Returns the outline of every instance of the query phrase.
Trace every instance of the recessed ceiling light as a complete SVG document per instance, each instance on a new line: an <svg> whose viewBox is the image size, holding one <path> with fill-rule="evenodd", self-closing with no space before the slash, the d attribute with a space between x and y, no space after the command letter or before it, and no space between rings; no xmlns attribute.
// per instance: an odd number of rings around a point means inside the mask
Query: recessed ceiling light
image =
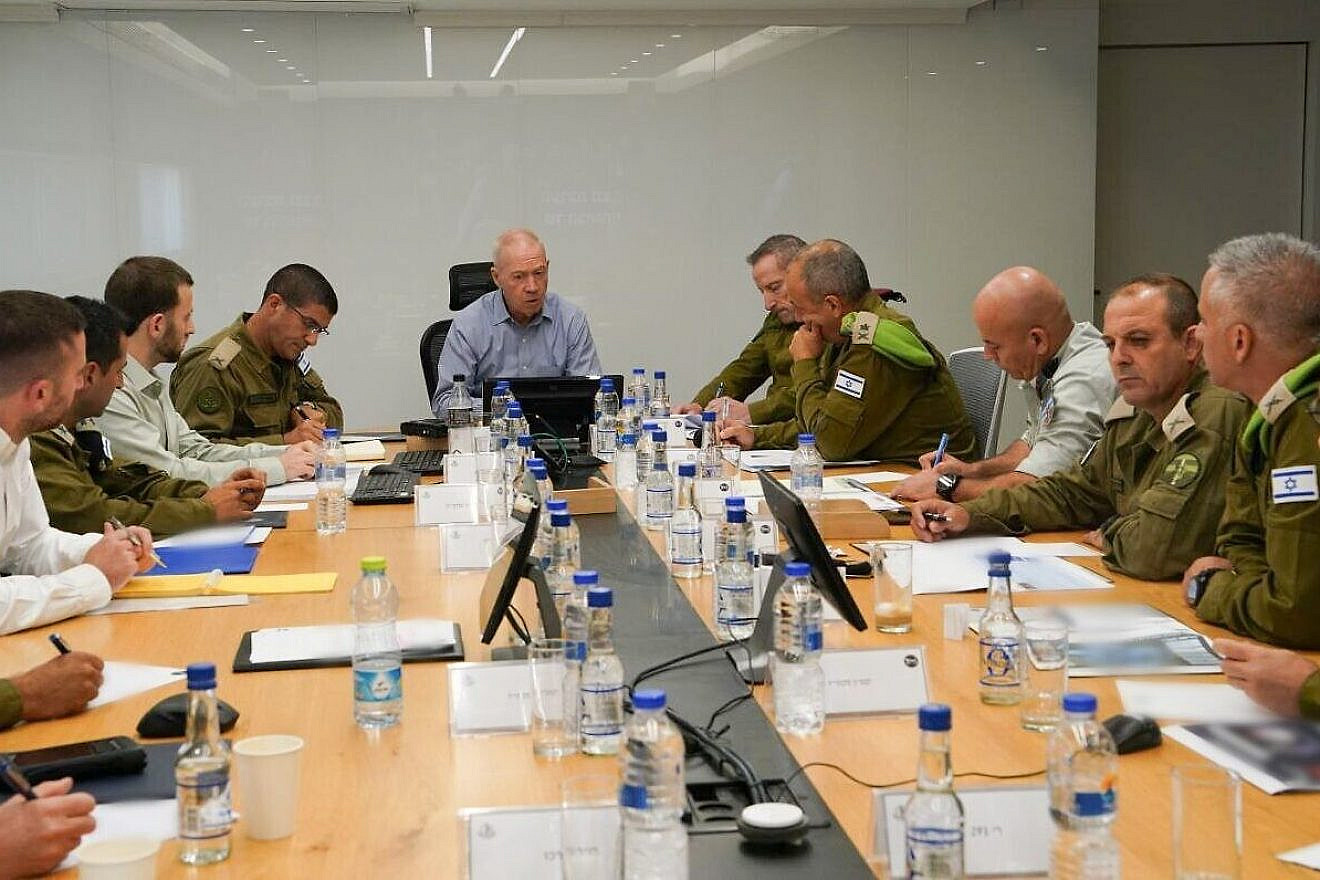
<svg viewBox="0 0 1320 880"><path fill-rule="evenodd" d="M627 69L627 65L623 65L619 68L620 70L621 71L626 71Z"/></svg>
<svg viewBox="0 0 1320 880"><path fill-rule="evenodd" d="M279 58L276 60L280 63L287 63L287 58Z"/></svg>
<svg viewBox="0 0 1320 880"><path fill-rule="evenodd" d="M936 71L928 71L926 72L928 76L934 76L938 75Z"/></svg>
<svg viewBox="0 0 1320 880"><path fill-rule="evenodd" d="M291 71L296 69L294 65L290 65L286 66L287 71L288 70L292 70Z"/></svg>
<svg viewBox="0 0 1320 880"><path fill-rule="evenodd" d="M275 54L279 50L273 49L266 49L265 52L271 54Z"/></svg>
<svg viewBox="0 0 1320 880"><path fill-rule="evenodd" d="M262 39L254 39L252 42L255 44L262 44L266 43L266 40Z"/></svg>
<svg viewBox="0 0 1320 880"><path fill-rule="evenodd" d="M246 33L250 33L254 32L254 28L246 27L241 29L242 32Z"/></svg>
<svg viewBox="0 0 1320 880"><path fill-rule="evenodd" d="M986 66L989 62L985 60L978 60L974 63L978 66Z"/></svg>
<svg viewBox="0 0 1320 880"><path fill-rule="evenodd" d="M631 59L629 63L632 64L637 64L639 63L639 59Z"/></svg>
<svg viewBox="0 0 1320 880"><path fill-rule="evenodd" d="M1045 46L1036 46L1034 51L1041 52L1048 51L1049 46Z"/></svg>
<svg viewBox="0 0 1320 880"><path fill-rule="evenodd" d="M666 44L662 43L657 43L656 45L655 43L655 48L664 48Z"/></svg>
<svg viewBox="0 0 1320 880"><path fill-rule="evenodd" d="M652 52L647 51L642 53L643 56L652 56Z"/></svg>
<svg viewBox="0 0 1320 880"><path fill-rule="evenodd" d="M617 76L620 74L616 71L613 71L608 75L613 76Z"/></svg>
<svg viewBox="0 0 1320 880"><path fill-rule="evenodd" d="M674 39L680 39L682 35L677 33L673 34L671 34L671 38Z"/></svg>

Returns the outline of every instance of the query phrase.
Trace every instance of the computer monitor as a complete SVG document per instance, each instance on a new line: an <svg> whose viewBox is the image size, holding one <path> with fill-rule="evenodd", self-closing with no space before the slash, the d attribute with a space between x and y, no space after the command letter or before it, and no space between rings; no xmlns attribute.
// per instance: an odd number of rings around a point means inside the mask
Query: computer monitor
<svg viewBox="0 0 1320 880"><path fill-rule="evenodd" d="M747 650L730 650L729 655L745 679L750 682L766 681L770 655L774 646L774 611L776 594L784 579L784 566L791 561L802 561L810 564L813 583L824 599L830 603L850 625L860 632L867 629L866 618L854 599L801 499L768 472L762 471L759 475L766 503L788 544L788 552L778 555L763 597L755 629L748 641Z"/></svg>
<svg viewBox="0 0 1320 880"><path fill-rule="evenodd" d="M511 392L520 405L533 433L549 433L562 440L575 440L584 448L589 448L591 432L594 416L594 401L602 377L563 376L559 377L497 377L484 380L482 398L484 411L489 412L491 398L496 383L502 379L509 382ZM616 392L621 392L623 381L622 375L608 376L614 381Z"/></svg>
<svg viewBox="0 0 1320 880"><path fill-rule="evenodd" d="M548 585L538 566L538 561L531 558L531 548L535 541L541 508L533 503L527 514L525 522L515 543L502 549L488 572L480 597L480 607L486 613L481 643L490 645L502 623L506 620L524 645L492 650L492 659L515 659L526 656L526 647L533 637L518 615L512 611L512 603L521 581L525 578L533 584L544 634L548 638L557 638L561 635L560 623Z"/></svg>

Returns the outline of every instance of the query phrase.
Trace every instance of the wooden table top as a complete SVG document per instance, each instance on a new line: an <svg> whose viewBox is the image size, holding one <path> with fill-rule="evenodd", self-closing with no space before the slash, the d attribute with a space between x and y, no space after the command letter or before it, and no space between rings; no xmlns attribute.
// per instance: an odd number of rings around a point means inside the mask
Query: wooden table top
<svg viewBox="0 0 1320 880"><path fill-rule="evenodd" d="M361 556L383 553L401 594L400 617L439 617L460 622L469 661L489 659L481 643L476 601L485 573L440 574L437 530L413 527L411 505L350 508L347 533L319 538L310 527L311 510L291 513L289 529L274 531L261 552L254 574L333 570L341 575L332 594L255 597L248 606L84 617L5 637L0 675L17 673L49 658L48 633L58 630L72 646L112 659L169 665L212 659L219 670L219 695L242 712L232 738L289 732L305 739L297 832L283 841L250 841L237 824L230 860L201 870L210 878L461 877L460 809L556 803L564 777L611 768L614 758L534 759L528 734L452 739L448 734L446 663L408 664L404 673L404 722L388 731L366 733L353 723L349 672L339 669L232 674L228 671L241 633L267 626L348 622L348 598ZM942 638L942 607L947 601L981 603L985 594L916 597L913 632L901 636L855 631L840 622L827 625L827 649L925 645L932 698L952 705L954 771L1008 774L1042 771L1042 775L1011 782L960 776L958 786L1043 784L1044 736L1020 729L1017 709L982 706L976 694L976 644L970 634L955 642ZM1171 876L1171 766L1202 759L1168 740L1161 748L1120 758L1118 834L1126 877ZM916 769L917 735L912 716L829 721L822 736L786 739L799 762L830 761L877 785L912 779ZM1320 794L1267 795L1243 784L1244 877L1307 877L1310 872L1275 860L1275 853L1315 842L1320 830ZM0 734L0 750L18 750L132 732L141 713L171 691L164 687L59 721L22 726ZM872 793L826 767L806 770L857 849L872 852ZM1224 634L1195 620L1172 583L1143 583L1117 575L1114 589L1084 599L1149 603L1211 635ZM847 521L850 534L869 521L878 534L884 523L857 502L829 502L825 528L828 541L831 521ZM1112 678L1098 678L1081 685L1099 696L1101 718L1123 710ZM702 618L710 625L711 583L705 578L682 586ZM166 842L157 861L161 878L195 876L176 859L177 844ZM849 584L862 609L870 609L870 579L850 579ZM1079 600L1055 594L1016 596L1023 605ZM757 701L770 712L771 688L757 687ZM235 805L242 810L242 779L235 779ZM1062 540L1076 535L1042 534L1036 540ZM1197 676L1197 682L1222 681L1221 676ZM900 526L893 537L911 537Z"/></svg>

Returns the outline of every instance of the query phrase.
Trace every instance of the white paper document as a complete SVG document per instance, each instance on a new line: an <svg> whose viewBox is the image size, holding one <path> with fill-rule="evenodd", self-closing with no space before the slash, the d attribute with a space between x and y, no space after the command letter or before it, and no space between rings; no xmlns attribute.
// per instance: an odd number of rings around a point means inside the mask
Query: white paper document
<svg viewBox="0 0 1320 880"><path fill-rule="evenodd" d="M973 538L951 539L935 543L913 542L913 591L915 595L978 591L986 588L989 555L993 552L1009 552L1012 556L1012 581L1015 589L1037 591L1112 589L1112 582L1103 576L1069 562L1057 555L1059 545L1034 545L1015 538ZM1037 547L1044 548L1045 552L1038 552Z"/></svg>
<svg viewBox="0 0 1320 880"><path fill-rule="evenodd" d="M1162 719L1190 722L1215 721L1251 721L1268 719L1275 716L1251 700L1245 693L1227 684L1135 681L1124 679L1116 682L1125 713Z"/></svg>
<svg viewBox="0 0 1320 880"><path fill-rule="evenodd" d="M791 458L796 450L788 449L775 449L773 450L745 450L740 457L740 466L743 471L753 472L764 470L789 470ZM833 461L826 463L831 466L855 466L875 464L876 460L867 460Z"/></svg>
<svg viewBox="0 0 1320 880"><path fill-rule="evenodd" d="M252 541L253 534L258 529L253 526L240 524L236 525L205 527L180 534L154 542L154 547L194 547L232 545L246 543L258 543L262 541ZM269 529L265 528L263 534L269 536Z"/></svg>
<svg viewBox="0 0 1320 880"><path fill-rule="evenodd" d="M272 502L264 501L256 507L254 512L260 513L269 512L288 512L304 510L308 508L308 502L288 502L276 501Z"/></svg>
<svg viewBox="0 0 1320 880"><path fill-rule="evenodd" d="M254 631L251 638L251 661L255 664L262 663L345 658L352 655L354 643L354 628L352 624L270 628ZM455 643L455 625L452 621L424 618L397 621L397 631L401 649L406 652L446 648Z"/></svg>
<svg viewBox="0 0 1320 880"><path fill-rule="evenodd" d="M907 478L908 474L897 472L880 470L882 471L873 471L851 474L850 478L865 484L880 483L898 482Z"/></svg>
<svg viewBox="0 0 1320 880"><path fill-rule="evenodd" d="M87 613L91 615L183 610L195 608L207 608L248 605L250 601L248 594L227 595L112 599L107 605Z"/></svg>
<svg viewBox="0 0 1320 880"><path fill-rule="evenodd" d="M1320 781L1315 774L1315 756L1320 750L1320 723L1297 719L1274 718L1262 721L1198 723L1163 727L1164 734L1222 767L1235 771L1248 783L1271 795L1289 791L1320 791Z"/></svg>
<svg viewBox="0 0 1320 880"><path fill-rule="evenodd" d="M1320 871L1320 842L1277 854L1279 860L1303 866L1311 869Z"/></svg>
<svg viewBox="0 0 1320 880"><path fill-rule="evenodd" d="M174 798L155 800L125 801L97 805L91 814L97 827L82 839L81 845L123 837L146 837L162 841L170 840L178 836L177 812L179 806ZM59 871L78 865L78 850L74 850L55 870Z"/></svg>
<svg viewBox="0 0 1320 880"><path fill-rule="evenodd" d="M377 461L386 459L386 451L381 441L377 439L371 439L355 442L344 442L343 446L347 461L351 462L360 461Z"/></svg>
<svg viewBox="0 0 1320 880"><path fill-rule="evenodd" d="M184 681L177 667L159 666L108 660L104 664L102 684L97 696L88 704L88 708L94 708L169 684L181 685Z"/></svg>
<svg viewBox="0 0 1320 880"><path fill-rule="evenodd" d="M267 487L262 498L262 506L270 502L293 501L308 501L316 498L317 486L314 481L297 481L285 483L277 486Z"/></svg>

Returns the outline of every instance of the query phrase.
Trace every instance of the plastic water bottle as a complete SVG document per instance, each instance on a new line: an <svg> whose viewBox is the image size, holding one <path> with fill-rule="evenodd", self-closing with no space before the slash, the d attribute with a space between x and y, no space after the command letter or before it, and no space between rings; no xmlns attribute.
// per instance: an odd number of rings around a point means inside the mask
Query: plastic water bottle
<svg viewBox="0 0 1320 880"><path fill-rule="evenodd" d="M577 568L573 560L572 535L570 529L571 517L566 508L549 513L551 525L551 536L547 553L548 563L545 569L546 581L561 620L564 619L565 610L573 592L573 576Z"/></svg>
<svg viewBox="0 0 1320 880"><path fill-rule="evenodd" d="M674 506L674 481L666 461L656 460L646 482L646 503L645 526L650 531L662 531L667 529L673 516Z"/></svg>
<svg viewBox="0 0 1320 880"><path fill-rule="evenodd" d="M489 467L484 466L479 456L478 480L481 487L481 506L486 515L492 523L503 523L509 521L509 501L504 484L504 457L508 442L508 437L491 435L496 451L488 460Z"/></svg>
<svg viewBox="0 0 1320 880"><path fill-rule="evenodd" d="M746 527L746 511L743 499L726 499L725 511L726 522L717 535L715 575L715 606L714 613L717 637L726 642L751 637L757 616L754 600L753 587L754 572L750 561Z"/></svg>
<svg viewBox="0 0 1320 880"><path fill-rule="evenodd" d="M598 573L593 570L577 570L572 577L572 593L562 613L562 635L565 645L565 675L562 691L564 699L563 720L566 736L575 749L581 749L580 729L582 705L580 686L582 666L588 654L589 634L589 610L587 604L587 592L598 585Z"/></svg>
<svg viewBox="0 0 1320 880"><path fill-rule="evenodd" d="M620 489L635 487L638 483L637 436L631 433L626 433L620 438L618 448L614 455L614 477L616 487Z"/></svg>
<svg viewBox="0 0 1320 880"><path fill-rule="evenodd" d="M1095 696L1088 693L1068 693L1063 696L1064 719L1053 730L1047 743L1047 781L1050 797L1050 812L1057 829L1051 852L1050 877L1059 880L1116 880L1120 875L1120 856L1111 829L1117 807L1115 786L1118 768L1117 750L1111 735L1095 718L1097 703Z"/></svg>
<svg viewBox="0 0 1320 880"><path fill-rule="evenodd" d="M532 557L544 570L549 554L549 542L551 531L551 521L547 504L553 499L553 486L544 460L537 458L529 458L527 462L527 472L531 479L531 498L541 509L537 529L537 537L531 552Z"/></svg>
<svg viewBox="0 0 1320 880"><path fill-rule="evenodd" d="M649 412L650 396L651 398L650 387L645 374L645 367L635 367L632 371L632 379L627 390L629 396L633 397L639 412Z"/></svg>
<svg viewBox="0 0 1320 880"><path fill-rule="evenodd" d="M612 460L617 446L618 428L619 398L614 388L612 379L602 378L595 404L596 415L595 428L592 435L594 443L593 454L605 461Z"/></svg>
<svg viewBox="0 0 1320 880"><path fill-rule="evenodd" d="M951 754L951 708L943 704L925 704L919 708L920 749L916 787L904 808L906 844L907 877L933 880L961 880L964 876L964 807L954 790Z"/></svg>
<svg viewBox="0 0 1320 880"><path fill-rule="evenodd" d="M674 511L669 528L668 544L669 558L673 575L678 578L693 579L701 577L703 561L702 542L702 518L694 503L694 482L696 471L696 464L692 462L680 462L678 466L678 477L676 481Z"/></svg>
<svg viewBox="0 0 1320 880"><path fill-rule="evenodd" d="M185 740L175 760L175 774L181 861L190 865L212 864L228 858L233 818L231 810L230 771L231 764L230 749L221 738L216 698L216 671L214 662L192 663L187 668L188 706L185 727Z"/></svg>
<svg viewBox="0 0 1320 880"><path fill-rule="evenodd" d="M812 583L810 565L804 562L790 562L785 565L785 578L775 598L775 651L772 660L772 674L776 727L780 732L802 736L819 733L824 727L825 681L820 659L823 648L822 599Z"/></svg>
<svg viewBox="0 0 1320 880"><path fill-rule="evenodd" d="M612 635L612 616L613 594L611 588L599 586L588 590L589 628L587 655L582 667L579 691L581 696L580 732L583 753L597 755L614 754L619 750L622 728L623 710L622 706L624 671L623 666L614 649Z"/></svg>
<svg viewBox="0 0 1320 880"><path fill-rule="evenodd" d="M652 421L651 435L653 450L654 461L660 461L668 464L667 445L667 432L659 427L658 423Z"/></svg>
<svg viewBox="0 0 1320 880"><path fill-rule="evenodd" d="M505 424L505 436L509 441L509 445L516 445L519 437L530 434L529 424L523 414L521 404L516 400L511 399L506 409Z"/></svg>
<svg viewBox="0 0 1320 880"><path fill-rule="evenodd" d="M473 401L466 385L466 376L462 374L455 374L446 412L446 426L451 431L460 428L467 428L473 425L472 413L473 407Z"/></svg>
<svg viewBox="0 0 1320 880"><path fill-rule="evenodd" d="M526 460L531 457L532 439L528 434L524 433L517 437L516 444L509 444L504 447L504 478L506 494L506 498L511 504L522 487L526 464Z"/></svg>
<svg viewBox="0 0 1320 880"><path fill-rule="evenodd" d="M623 815L624 880L685 880L688 876L688 841L682 818L686 797L684 774L684 744L681 736L666 714L666 694L662 689L635 691L632 701L633 712L624 731L624 747L620 753L621 782L619 800Z"/></svg>
<svg viewBox="0 0 1320 880"><path fill-rule="evenodd" d="M823 494L824 463L816 448L814 435L809 433L799 433L798 438L798 447L790 458L791 488L802 501L813 520L818 522Z"/></svg>
<svg viewBox="0 0 1320 880"><path fill-rule="evenodd" d="M635 398L626 395L622 401L615 420L616 438L616 447L618 438L625 433L633 433L638 435L640 444L641 428L639 415Z"/></svg>
<svg viewBox="0 0 1320 880"><path fill-rule="evenodd" d="M641 431L637 436L636 457L639 479L643 479L650 474L655 460L654 433L654 427L655 423L648 420ZM640 513L644 515L644 508Z"/></svg>
<svg viewBox="0 0 1320 880"><path fill-rule="evenodd" d="M982 702L994 705L1013 705L1020 702L1023 684L1023 660L1024 628L1013 608L1010 571L1011 557L1009 553L997 552L990 555L987 603L978 625L979 641L979 691Z"/></svg>
<svg viewBox="0 0 1320 880"><path fill-rule="evenodd" d="M655 370L654 375L654 380L649 409L651 416L666 417L670 415L671 409L671 402L667 391L666 372L662 370Z"/></svg>
<svg viewBox="0 0 1320 880"><path fill-rule="evenodd" d="M706 480L720 478L722 471L722 454L716 430L716 412L707 410L701 413L702 425L700 443L700 450L698 454L699 472L700 479Z"/></svg>
<svg viewBox="0 0 1320 880"><path fill-rule="evenodd" d="M506 417L508 405L513 399L508 381L500 379L497 383L492 393L490 404L489 425L491 432L492 438L505 435L507 431L506 422Z"/></svg>
<svg viewBox="0 0 1320 880"><path fill-rule="evenodd" d="M316 526L318 535L340 534L346 530L346 455L339 437L339 429L326 427L316 469L317 490L316 499Z"/></svg>
<svg viewBox="0 0 1320 880"><path fill-rule="evenodd" d="M570 518L567 533L567 542L569 557L574 568L581 568L581 543L579 526ZM550 514L561 513L566 515L570 513L567 499L552 499L547 505Z"/></svg>
<svg viewBox="0 0 1320 880"><path fill-rule="evenodd" d="M396 626L399 600L397 589L386 574L386 559L381 556L368 556L361 560L362 576L352 590L352 604L355 628L352 664L354 695L354 717L357 724L364 729L388 727L401 721L403 706L401 652Z"/></svg>

